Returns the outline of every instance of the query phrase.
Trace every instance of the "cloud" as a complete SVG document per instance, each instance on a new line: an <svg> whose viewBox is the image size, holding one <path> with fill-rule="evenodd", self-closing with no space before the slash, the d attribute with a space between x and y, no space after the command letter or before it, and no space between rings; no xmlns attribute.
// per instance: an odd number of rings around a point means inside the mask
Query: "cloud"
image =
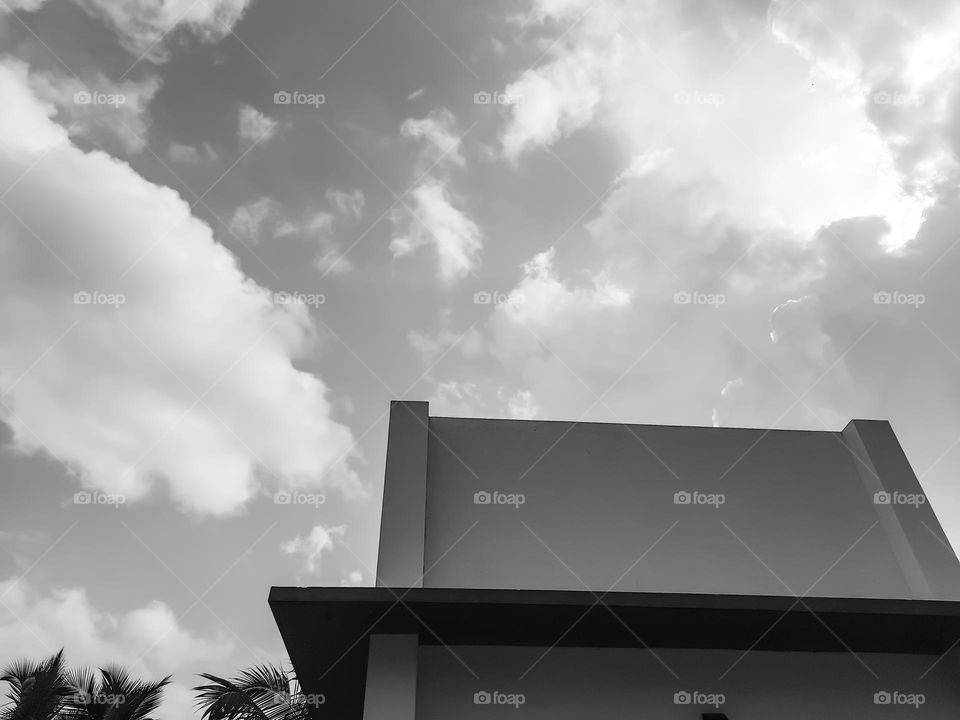
<svg viewBox="0 0 960 720"><path fill-rule="evenodd" d="M8 13L21 11L32 12L40 8L47 0L8 0L0 5L0 16Z"/></svg>
<svg viewBox="0 0 960 720"><path fill-rule="evenodd" d="M335 538L342 538L346 530L346 526L325 527L321 525L316 525L305 538L298 535L292 539L281 544L281 549L285 554L298 557L302 560L304 571L310 574L319 574L321 570L321 557L323 553L332 551L335 544Z"/></svg>
<svg viewBox="0 0 960 720"><path fill-rule="evenodd" d="M397 211L390 216L395 228L399 233L391 240L390 248L395 257L401 257L412 253L423 246L430 246L436 254L438 262L437 273L440 280L450 286L472 272L478 261L483 245L483 235L478 225L468 216L454 206L447 186L441 181L429 179L416 187L411 193L412 207L407 211Z"/></svg>
<svg viewBox="0 0 960 720"><path fill-rule="evenodd" d="M363 583L363 573L359 570L352 570L346 577L342 578L340 583L342 587L361 586Z"/></svg>
<svg viewBox="0 0 960 720"><path fill-rule="evenodd" d="M160 79L151 76L139 81L114 82L99 73L85 80L56 73L33 73L30 78L32 88L38 97L53 104L57 109L57 117L69 130L71 136L80 137L110 148L112 143L118 143L125 152L132 154L140 152L148 143L149 123L148 106L160 86Z"/></svg>
<svg viewBox="0 0 960 720"><path fill-rule="evenodd" d="M462 202L451 189L450 167L465 167L465 160L460 151L461 140L452 129L456 120L450 111L444 108L432 112L424 118L406 120L401 127L402 136L420 141L421 149L414 169L418 176L418 185L409 192L412 202L397 208L389 215L395 234L389 246L395 258L406 256L425 246L432 247L437 257L437 276L445 285L452 285L474 271L483 247L483 234L476 222L456 205Z"/></svg>
<svg viewBox="0 0 960 720"><path fill-rule="evenodd" d="M225 37L242 17L251 0L180 0L158 3L153 0L73 0L89 14L104 21L116 31L123 46L134 55L157 63L169 59L168 38L177 36L176 31L182 28L206 42L215 42ZM47 0L8 0L0 5L0 15L13 11L38 11Z"/></svg>
<svg viewBox="0 0 960 720"><path fill-rule="evenodd" d="M401 127L401 135L407 138L423 141L423 151L420 161L421 165L432 165L438 163L450 163L461 167L465 166L465 160L460 151L461 139L453 130L455 119L452 113L445 108L433 111L423 118L418 119L412 118L407 119Z"/></svg>
<svg viewBox="0 0 960 720"><path fill-rule="evenodd" d="M179 144L174 142L170 145L168 153L169 157L173 162L191 165L196 165L205 162L212 162L218 160L218 155L212 146L208 143L203 143L199 146Z"/></svg>
<svg viewBox="0 0 960 720"><path fill-rule="evenodd" d="M477 385L471 382L461 382L453 380L439 382L434 392L428 399L430 405L431 413L441 416L476 417L484 405L484 400Z"/></svg>
<svg viewBox="0 0 960 720"><path fill-rule="evenodd" d="M243 275L234 256L214 240L210 226L191 215L187 203L170 189L147 182L127 165L100 152L84 152L71 144L64 131L48 117L54 111L31 94L25 65L0 63L0 93L6 103L0 121L0 184L10 188L0 212L0 332L7 340L0 348L0 378L4 391L0 417L12 429L14 446L21 452L49 454L77 471L84 485L140 499L161 481L178 505L192 512L220 514L238 511L266 485L300 487L336 486L362 491L348 463L355 454L351 430L332 419L327 387L319 377L296 369L293 362L309 353L317 340L307 310L303 306L273 305L269 291Z"/></svg>
<svg viewBox="0 0 960 720"><path fill-rule="evenodd" d="M840 217L882 215L891 227L889 244L899 245L913 237L945 166L952 162L948 153L921 154L924 161L905 166L904 155L918 155L915 147L896 149L874 116L881 114L901 135L920 127L942 133L942 112L931 112L947 96L940 81L922 86L909 84L904 77L859 77L852 65L842 73L826 71L826 64L844 62L835 36L848 16L875 15L877 24L889 20L887 9L851 11L826 31L814 12L784 3L772 4L769 20L752 5L727 3L694 15L675 5L653 9L607 0L594 5L578 0L561 3L536 2L525 18L527 33L542 33L545 28L567 28L548 49L543 60L516 78L505 91L524 97L524 102L510 106L501 134L501 153L513 162L537 148L553 146L583 127L606 134L626 155L637 157L656 149L670 154L656 161L658 182L697 189L702 213L721 211L745 226L788 229L807 236ZM906 99L929 91L923 108L907 102L878 106L872 99L878 89ZM872 68L883 65L876 56L884 54L894 68L900 47L872 46ZM856 36L851 44L864 43L867 33ZM798 47L806 47L807 58L798 56Z"/></svg>
<svg viewBox="0 0 960 720"><path fill-rule="evenodd" d="M505 404L508 417L518 419L530 420L535 419L542 414L542 410L537 403L532 393L528 390L518 389L512 395L507 393L502 387L498 391L498 398Z"/></svg>
<svg viewBox="0 0 960 720"><path fill-rule="evenodd" d="M365 203L365 197L363 192L357 188L349 192L340 190L335 188L330 188L326 193L326 197L328 201L336 210L339 214L358 219L361 217Z"/></svg>
<svg viewBox="0 0 960 720"><path fill-rule="evenodd" d="M0 643L7 658L27 657L38 661L64 646L68 663L73 666L101 667L108 663L119 663L144 679L156 680L175 672L174 684L165 691L163 704L157 714L161 719L190 717L192 713L189 676L229 658L235 650L235 643L222 635L200 637L180 625L171 608L161 601L152 601L141 607L120 614L104 611L94 606L83 588L56 588L45 594L22 580L11 579L0 582Z"/></svg>
<svg viewBox="0 0 960 720"><path fill-rule="evenodd" d="M255 145L265 143L275 136L278 129L278 122L262 113L254 107L245 104L240 106L238 114L238 123L237 128L238 138L242 149L247 150Z"/></svg>
<svg viewBox="0 0 960 720"><path fill-rule="evenodd" d="M237 208L229 223L230 230L242 239L252 244L260 244L268 234L271 239L292 234L295 230L292 224L283 219L283 213L280 204L275 200L264 195Z"/></svg>
<svg viewBox="0 0 960 720"><path fill-rule="evenodd" d="M231 232L246 243L255 245L267 241L290 238L298 240L316 248L313 263L325 275L338 275L352 272L355 268L333 238L334 223L343 218L357 219L364 203L362 192L346 193L334 191L327 194L335 213L323 210L310 210L298 217L293 217L273 198L261 196L237 208L229 224Z"/></svg>

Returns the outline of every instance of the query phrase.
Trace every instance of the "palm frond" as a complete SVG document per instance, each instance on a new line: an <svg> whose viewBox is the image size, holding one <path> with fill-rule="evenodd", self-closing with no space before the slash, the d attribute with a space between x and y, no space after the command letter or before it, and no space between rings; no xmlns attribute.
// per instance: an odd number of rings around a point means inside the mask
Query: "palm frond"
<svg viewBox="0 0 960 720"><path fill-rule="evenodd" d="M309 710L306 700L298 691L292 689L292 676L280 667L267 665L259 665L240 671L235 677L228 679L209 674L200 675L211 683L196 687L198 705L204 709L203 720L306 720Z"/></svg>
<svg viewBox="0 0 960 720"><path fill-rule="evenodd" d="M8 683L7 697L12 701L0 710L0 720L52 720L59 715L72 690L67 680L62 650L39 664L25 660L16 661L0 671L0 680Z"/></svg>
<svg viewBox="0 0 960 720"><path fill-rule="evenodd" d="M209 685L203 685L193 688L197 695L197 706L203 709L203 720L271 720L259 705L253 696L230 680L206 673L199 675L209 681Z"/></svg>

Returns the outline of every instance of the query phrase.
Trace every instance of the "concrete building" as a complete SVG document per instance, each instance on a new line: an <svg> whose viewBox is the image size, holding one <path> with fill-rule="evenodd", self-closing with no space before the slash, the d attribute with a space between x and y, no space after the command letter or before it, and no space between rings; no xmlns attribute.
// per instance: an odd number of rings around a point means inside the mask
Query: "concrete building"
<svg viewBox="0 0 960 720"><path fill-rule="evenodd" d="M955 718L960 710L960 671L954 647L960 640L960 565L888 422L854 419L840 432L741 429L431 417L425 402L393 402L390 415L377 582L373 588L272 587L270 605L303 689L326 697L315 717L374 720L529 718L797 719L890 717Z"/></svg>

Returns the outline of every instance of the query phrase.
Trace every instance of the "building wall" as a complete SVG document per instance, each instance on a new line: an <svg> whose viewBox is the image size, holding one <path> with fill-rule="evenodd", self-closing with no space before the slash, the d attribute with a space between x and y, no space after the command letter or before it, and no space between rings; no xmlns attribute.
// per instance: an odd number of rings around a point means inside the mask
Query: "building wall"
<svg viewBox="0 0 960 720"><path fill-rule="evenodd" d="M847 720L851 718L956 718L960 709L960 688L956 666L951 656L938 663L938 657L870 654L750 652L742 657L741 651L656 650L656 656L644 649L452 647L431 646L419 648L416 720L489 720L494 717L521 717L525 719L600 718L607 720L700 720L701 712L724 712L733 720ZM524 695L520 708L474 704L474 694L480 691ZM674 694L680 692L724 695L724 703L720 708L674 704ZM874 694L883 691L925 695L921 706L875 705Z"/></svg>
<svg viewBox="0 0 960 720"><path fill-rule="evenodd" d="M933 594L921 580L911 585L908 571L916 563L908 541L879 522L877 507L842 433L439 418L429 418L423 558L425 586L727 593L867 597L955 597L960 584L957 561L947 546L936 546L938 524L929 507L919 508L930 526L928 553L941 553L950 587ZM677 492L700 493L707 504L675 504ZM508 504L476 504L475 493L495 493ZM907 465L908 477L898 477L900 487L920 489Z"/></svg>

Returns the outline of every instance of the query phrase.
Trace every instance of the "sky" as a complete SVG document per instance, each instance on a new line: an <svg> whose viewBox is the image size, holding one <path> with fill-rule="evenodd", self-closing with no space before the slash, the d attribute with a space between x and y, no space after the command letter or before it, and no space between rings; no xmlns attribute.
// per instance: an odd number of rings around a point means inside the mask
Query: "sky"
<svg viewBox="0 0 960 720"><path fill-rule="evenodd" d="M188 718L197 672L228 673L259 662L286 662L266 601L270 585L373 585L389 400L428 400L433 415L839 430L852 418L889 419L954 547L960 547L960 360L959 285L960 8L943 1L693 0L670 2L603 0L358 0L348 3L240 0L0 0L0 645L4 662L22 655L39 658L64 646L73 663L123 662L143 677L175 676L160 717Z"/></svg>

